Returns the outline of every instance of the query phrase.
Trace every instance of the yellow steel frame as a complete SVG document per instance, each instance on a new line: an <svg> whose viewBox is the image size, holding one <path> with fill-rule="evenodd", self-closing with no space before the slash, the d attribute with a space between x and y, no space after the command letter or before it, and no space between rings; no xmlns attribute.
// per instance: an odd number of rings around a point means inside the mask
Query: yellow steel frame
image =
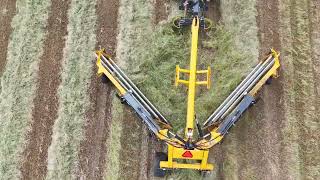
<svg viewBox="0 0 320 180"><path fill-rule="evenodd" d="M279 59L280 53L277 52L273 49L271 49L271 53L265 60L264 59L265 63L272 58L274 58L275 61L273 65L270 69L259 81L252 89L249 93L251 96L255 96L257 93L270 77L277 78L278 76L278 70L280 67L280 61ZM221 141L223 139L223 135L217 132L217 128L215 128L210 132L211 136L210 140L208 140L204 139L196 143L198 144L195 144L203 149L208 149L210 148Z"/></svg>
<svg viewBox="0 0 320 180"><path fill-rule="evenodd" d="M173 168L194 169L206 171L210 171L213 170L214 166L211 164L209 164L207 163L208 159L209 150L197 150L199 149L191 150L185 150L182 148L177 148L169 144L168 145L168 161L161 161L160 163L160 167L166 169L164 168L168 168L172 169ZM200 163L192 163L194 164L186 163L179 163L174 161L174 159L182 159L195 160L199 160L202 162ZM190 151L192 153L193 157L191 158L186 158L182 156L186 151Z"/></svg>
<svg viewBox="0 0 320 180"><path fill-rule="evenodd" d="M278 76L278 70L280 66L280 62L279 59L280 53L278 53L273 49L271 49L271 55L266 59L273 58L275 59L275 62L273 66L262 78L254 87L249 93L250 95L255 96L257 93L270 77L277 78Z"/></svg>
<svg viewBox="0 0 320 180"><path fill-rule="evenodd" d="M97 59L96 64L98 68L98 70L97 75L99 76L103 75L103 74L107 76L114 85L117 88L120 95L124 95L126 92L126 91L121 85L114 77L111 73L109 73L107 69L104 68L101 62L102 61L101 58L104 54L104 57L110 57L103 52L105 51L103 48L102 50L96 51L96 53Z"/></svg>
<svg viewBox="0 0 320 180"><path fill-rule="evenodd" d="M185 141L192 140L194 127L195 111L195 99L196 85L206 85L209 90L211 82L210 79L211 71L210 67L206 70L197 71L198 46L199 24L199 18L195 17L192 24L191 28L192 36L191 53L190 62L190 69L181 69L177 64L176 69L176 73L175 84L177 87L179 83L186 85L188 88L188 98L187 113L185 133ZM160 168L182 168L189 169L208 170L206 171L213 170L213 165L208 163L208 158L209 150L197 150L199 149L190 150L186 150L183 148L178 148L168 144L168 161L160 161ZM182 163L174 162L175 159L181 159L200 160L202 163ZM206 74L207 76L206 81L197 81L197 74ZM188 74L189 78L188 80L184 80L180 79L180 73L184 73ZM183 157L183 154L188 151L192 154L192 157Z"/></svg>
<svg viewBox="0 0 320 180"><path fill-rule="evenodd" d="M162 129L156 134L158 138L167 142L168 146L168 161L160 161L160 168L168 169L175 168L194 169L208 171L213 170L214 166L208 163L209 148L222 140L223 136L219 133L216 132L216 129L211 130L211 138L209 141L204 139L195 144L204 149L186 150L180 140L175 138L169 138L168 133L168 129ZM194 17L191 29L192 35L192 40L190 62L190 69L181 69L177 64L176 68L175 85L183 84L188 87L188 93L187 116L186 121L185 136L184 140L192 142L195 116L195 103L196 85L206 85L209 90L211 83L211 70L209 66L207 70L197 70L198 43L199 27L199 17ZM104 49L96 51L97 60L96 64L98 68L98 77L103 74L107 76L117 89L120 95L124 95L126 91L120 83L118 79L105 68L102 64L102 56L109 58L105 53ZM254 96L263 85L271 76L275 78L278 77L277 70L280 66L279 55L273 48L271 55L266 59L275 58L275 62L273 66L254 87L249 93ZM178 159L187 160L197 160L201 163L183 163L174 161ZM197 74L206 74L206 81L197 81ZM189 78L188 80L180 79L181 72L187 74ZM188 150L192 155L192 157L184 157L183 154Z"/></svg>

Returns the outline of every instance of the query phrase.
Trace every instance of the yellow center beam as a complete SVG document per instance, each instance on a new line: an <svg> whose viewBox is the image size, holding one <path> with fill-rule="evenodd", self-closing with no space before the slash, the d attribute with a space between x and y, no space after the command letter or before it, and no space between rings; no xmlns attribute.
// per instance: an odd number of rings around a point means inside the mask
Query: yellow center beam
<svg viewBox="0 0 320 180"><path fill-rule="evenodd" d="M197 17L193 19L192 28L192 39L191 52L190 65L188 89L188 99L187 116L187 120L186 125L185 134L187 138L191 138L193 134L194 123L195 113L195 95L197 76L196 78L197 70L197 61L198 45L199 25L199 18Z"/></svg>

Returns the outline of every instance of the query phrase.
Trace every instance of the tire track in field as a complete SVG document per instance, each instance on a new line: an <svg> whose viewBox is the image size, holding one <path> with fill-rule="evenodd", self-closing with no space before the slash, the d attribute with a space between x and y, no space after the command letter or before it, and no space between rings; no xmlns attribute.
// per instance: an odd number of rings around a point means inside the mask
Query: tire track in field
<svg viewBox="0 0 320 180"><path fill-rule="evenodd" d="M106 143L109 133L110 121L112 120L111 115L111 102L112 100L111 95L114 87L110 84L102 84L99 77L96 76L96 67L94 67L89 90L91 106L89 110L86 113L85 135L84 139L81 143L80 152L80 170L81 174L80 176L86 179L103 179L105 169L106 159L105 161L107 150ZM98 0L97 2L96 11L98 16L97 25L98 23L97 36L97 40L96 49L103 48L114 57L116 44L117 30L117 24L119 1L117 0Z"/></svg>
<svg viewBox="0 0 320 180"><path fill-rule="evenodd" d="M209 154L208 163L210 163L214 165L214 167L213 171L209 177L215 178L218 179L222 179L223 175L223 173L222 168L220 168L224 161L223 157L225 156L225 151L222 145L220 144L219 144L209 150ZM217 0L208 2L208 10L205 15L206 18L208 18L213 21L214 24L218 24L220 22L221 18L220 5L220 1L215 1ZM201 51L208 51L208 50L204 48L205 49L201 49ZM216 52L206 52L214 54Z"/></svg>
<svg viewBox="0 0 320 180"><path fill-rule="evenodd" d="M70 4L70 0L63 1L57 0L52 0L51 3L52 4L49 15L47 29L48 33L44 43L44 50L39 67L38 77L39 85L36 91L37 95L33 101L34 107L32 111L32 115L31 130L27 133L28 140L26 148L24 149L21 170L23 179L44 179L47 172L47 162L48 148L51 143L52 128L55 120L57 117L58 105L57 90L61 80L60 79L61 64L63 56L63 49L65 45L65 37L67 34L67 26L68 22L67 17L67 12Z"/></svg>
<svg viewBox="0 0 320 180"><path fill-rule="evenodd" d="M16 12L16 0L3 0L1 1L0 2L0 25L1 23L0 30L0 50L1 48L0 55L0 78L2 75L2 73L5 67L7 59L7 51L9 39L10 35L12 31L11 23L12 19Z"/></svg>
<svg viewBox="0 0 320 180"><path fill-rule="evenodd" d="M256 121L261 125L261 132L256 139L260 147L254 149L255 155L256 155L252 162L251 162L253 166L259 166L260 168L255 170L256 177L261 178L266 178L266 172L268 172L268 178L275 179L281 178L280 159L281 158L280 151L281 131L281 125L285 118L284 112L283 97L282 74L280 74L281 77L273 81L272 85L268 86L264 86L261 95L262 100L258 104L254 111L254 114L263 113L261 118L255 117ZM260 42L259 59L263 59L268 52L273 48L278 51L281 51L281 45L278 25L280 24L279 19L279 5L278 1L259 0L257 4L258 15L257 19L259 42Z"/></svg>

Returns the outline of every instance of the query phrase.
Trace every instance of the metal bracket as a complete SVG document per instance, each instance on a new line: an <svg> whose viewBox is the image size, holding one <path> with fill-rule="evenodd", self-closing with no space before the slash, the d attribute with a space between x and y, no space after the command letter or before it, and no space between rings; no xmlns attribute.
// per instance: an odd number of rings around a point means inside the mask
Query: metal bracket
<svg viewBox="0 0 320 180"><path fill-rule="evenodd" d="M178 66L180 65L176 65L176 71L175 80L175 84L176 88L179 84L183 84L187 86L189 85L189 81L180 78L180 73L190 74L190 70L186 69L182 69ZM207 70L200 70L195 72L198 74L206 74L206 80L204 81L196 81L196 85L206 85L209 90L211 86L211 69L209 66Z"/></svg>

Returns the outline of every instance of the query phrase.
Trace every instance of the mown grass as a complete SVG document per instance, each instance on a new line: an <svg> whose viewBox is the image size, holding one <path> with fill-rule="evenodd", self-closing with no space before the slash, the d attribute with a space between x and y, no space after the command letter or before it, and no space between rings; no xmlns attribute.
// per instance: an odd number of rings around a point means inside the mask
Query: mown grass
<svg viewBox="0 0 320 180"><path fill-rule="evenodd" d="M120 160L121 141L120 141L122 129L122 124L121 124L123 116L124 111L123 110L123 104L120 103L118 98L114 97L112 100L112 119L110 127L109 137L107 141L107 146L106 169L104 177L108 180L118 179L119 178L120 170L120 165L119 158Z"/></svg>
<svg viewBox="0 0 320 180"><path fill-rule="evenodd" d="M320 157L316 147L319 146L319 133L316 132L318 122L317 117L317 97L315 93L315 75L312 70L314 65L312 59L312 46L311 44L314 39L311 38L312 28L311 22L309 18L313 18L307 13L310 12L310 2L306 1L280 1L281 22L283 23L280 29L281 33L282 48L284 49L282 55L284 73L284 93L285 119L282 131L283 135L281 156L283 157L282 169L285 178L312 179L319 177L319 164L313 163L318 161Z"/></svg>
<svg viewBox="0 0 320 180"><path fill-rule="evenodd" d="M48 170L47 179L68 179L75 178L77 174L81 174L81 172L74 171L79 164L80 141L83 139L83 128L85 120L85 112L89 105L90 105L89 94L87 93L91 75L94 64L92 60L96 39L95 30L96 24L95 1L72 0L68 15L69 22L68 27L68 34L64 51L63 70L61 75L62 81L58 91L59 99L59 105L58 118L54 124L52 144L49 148L48 157Z"/></svg>
<svg viewBox="0 0 320 180"><path fill-rule="evenodd" d="M145 44L140 42L144 37L149 35L152 31L152 19L151 13L152 7L152 1L142 0L133 1L127 0L120 0L120 7L118 17L118 29L119 33L117 39L116 61L126 72L130 71L128 64L132 64L132 61L136 61L135 57L139 54L144 52L135 50L137 49L141 50L141 46ZM118 169L113 169L107 170L106 175L107 179L112 179L114 174L118 175L119 179L138 178L139 176L140 168L139 164L140 160L148 157L143 156L141 150L141 124L134 114L127 111L130 109L126 109L126 111L122 111L121 117L113 118L112 121L118 121L119 131L120 135L108 140L108 144L114 144L121 143L121 149L118 149L117 146L111 146L108 151L121 153L119 157L111 157L106 155L114 161L118 161L119 165ZM123 107L119 106L120 107L112 106L112 113L118 112ZM108 161L106 167L110 166Z"/></svg>
<svg viewBox="0 0 320 180"><path fill-rule="evenodd" d="M39 59L43 52L42 48L45 35L45 28L47 23L48 11L50 4L50 0L28 0L26 1L18 0L16 5L17 13L14 17L11 24L13 31L10 37L8 48L7 64L1 78L0 95L0 179L17 179L21 176L20 167L20 161L24 158L20 156L26 144L26 132L30 129L29 124L31 119L32 101L35 95L35 91L37 84L37 75Z"/></svg>

